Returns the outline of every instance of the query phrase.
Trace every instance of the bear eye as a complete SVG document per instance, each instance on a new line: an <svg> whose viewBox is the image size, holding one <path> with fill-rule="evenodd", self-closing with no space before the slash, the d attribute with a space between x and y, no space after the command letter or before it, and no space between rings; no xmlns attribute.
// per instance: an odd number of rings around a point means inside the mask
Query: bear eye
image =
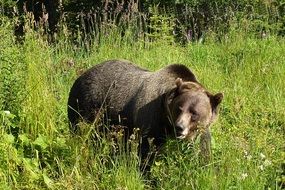
<svg viewBox="0 0 285 190"><path fill-rule="evenodd" d="M177 107L174 109L176 114L180 114L183 110L182 111L182 107L178 106L180 107Z"/></svg>
<svg viewBox="0 0 285 190"><path fill-rule="evenodd" d="M196 114L192 114L191 119L192 122L196 122L198 120L199 116Z"/></svg>
<svg viewBox="0 0 285 190"><path fill-rule="evenodd" d="M191 120L192 122L196 122L199 118L199 115L194 111L190 111L191 115Z"/></svg>

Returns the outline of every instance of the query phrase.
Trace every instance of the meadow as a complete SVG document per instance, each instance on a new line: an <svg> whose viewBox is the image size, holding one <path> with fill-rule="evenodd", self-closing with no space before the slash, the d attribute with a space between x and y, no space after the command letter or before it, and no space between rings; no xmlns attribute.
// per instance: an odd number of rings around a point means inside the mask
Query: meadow
<svg viewBox="0 0 285 190"><path fill-rule="evenodd" d="M216 40L215 34L208 34L204 43L193 42L183 46L160 39L152 42L134 39L127 33L123 38L114 28L100 38L100 43L95 43L86 50L83 39L75 43L63 32L56 43L51 44L40 34L27 26L24 43L17 43L13 34L13 22L3 18L0 23L0 174L0 189L159 189L250 189L283 189L285 184L285 38L269 34L262 39L242 30L232 30L220 40ZM197 143L192 148L185 141L169 140L163 151L156 158L149 178L143 177L138 168L139 159L135 150L126 153L121 146L115 154L114 144L106 135L95 142L90 139L96 127L83 124L88 130L80 136L74 136L70 134L67 116L67 100L69 91L75 79L85 70L96 64L109 59L127 59L144 68L155 70L172 63L180 63L188 66L196 75L199 81L212 92L224 92L224 99L221 105L219 118L211 128L212 134L212 160L206 164L200 161ZM129 146L137 147L137 140L129 141ZM118 134L117 139L123 138Z"/></svg>

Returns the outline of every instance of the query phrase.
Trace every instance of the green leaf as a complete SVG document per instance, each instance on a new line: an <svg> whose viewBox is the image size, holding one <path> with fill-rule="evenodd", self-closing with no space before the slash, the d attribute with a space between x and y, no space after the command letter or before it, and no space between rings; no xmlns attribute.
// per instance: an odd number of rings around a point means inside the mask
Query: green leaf
<svg viewBox="0 0 285 190"><path fill-rule="evenodd" d="M37 138L33 143L34 145L38 145L39 146L44 150L48 147L48 143L47 143L45 138L42 136L40 134L38 138L37 136Z"/></svg>
<svg viewBox="0 0 285 190"><path fill-rule="evenodd" d="M21 134L20 133L19 138L22 143L22 144L27 145L31 143L31 141L27 136L26 134Z"/></svg>
<svg viewBox="0 0 285 190"><path fill-rule="evenodd" d="M8 144L13 144L15 139L15 137L11 134L4 134L3 137L3 141L7 143Z"/></svg>
<svg viewBox="0 0 285 190"><path fill-rule="evenodd" d="M41 175L43 175L43 178L44 182L49 189L52 189L53 182L48 176L45 172Z"/></svg>

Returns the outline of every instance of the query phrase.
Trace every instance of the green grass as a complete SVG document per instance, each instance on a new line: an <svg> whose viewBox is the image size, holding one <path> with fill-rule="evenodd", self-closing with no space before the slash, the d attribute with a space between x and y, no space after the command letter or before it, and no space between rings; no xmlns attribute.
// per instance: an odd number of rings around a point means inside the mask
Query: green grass
<svg viewBox="0 0 285 190"><path fill-rule="evenodd" d="M229 37L218 43L211 39L206 40L205 44L192 43L185 47L159 42L148 43L134 42L128 37L121 39L116 34L103 37L99 46L95 45L87 52L78 46L72 45L63 35L57 44L50 45L34 31L28 30L24 44L15 43L12 32L13 24L3 19L0 29L0 167L0 189L154 189L282 189L278 184L284 177L281 166L285 159L284 147L285 137L285 39L269 35L266 39L256 39L238 32L232 32ZM109 136L92 141L92 133L87 133L91 126L86 126L88 131L79 137L72 136L69 131L66 109L68 94L72 84L82 71L105 60L118 58L130 60L145 68L156 70L170 63L181 63L190 67L201 82L212 92L223 92L225 97L222 103L218 121L212 127L213 145L213 157L209 164L203 165L199 159L197 145L190 149L186 142L170 140L155 161L150 178L145 179L138 170L138 160L136 152L127 153L116 146ZM128 144L135 147L136 140ZM155 180L156 187L151 183L150 179ZM119 133L116 138L122 139Z"/></svg>

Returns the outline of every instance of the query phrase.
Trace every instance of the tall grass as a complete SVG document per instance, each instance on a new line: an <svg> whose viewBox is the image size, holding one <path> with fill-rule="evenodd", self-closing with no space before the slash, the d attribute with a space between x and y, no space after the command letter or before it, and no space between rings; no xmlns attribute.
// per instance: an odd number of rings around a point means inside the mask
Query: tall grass
<svg viewBox="0 0 285 190"><path fill-rule="evenodd" d="M268 36L264 39L258 39L234 29L222 42L216 42L214 35L208 37L204 44L190 43L184 47L160 40L153 42L134 41L130 36L121 37L120 32L111 32L101 36L100 45L96 44L90 47L87 52L81 48L87 46L71 43L64 33L60 35L57 44L49 45L43 37L27 27L24 44L15 43L12 31L13 23L3 18L0 29L0 109L0 189L152 189L281 189L282 176L284 186L284 172L281 167L285 159L284 147L285 133L285 59L284 55L285 39L274 36ZM75 79L86 69L104 60L117 58L128 59L145 68L156 70L171 63L182 63L191 68L201 82L212 92L222 91L225 95L221 108L219 120L212 126L213 142L213 157L209 164L205 165L199 160L199 151L197 145L189 147L186 142L170 140L156 159L149 178L144 178L139 171L138 166L139 159L136 152L119 151L125 146L115 144L113 138L107 135L94 141L92 137L96 131L87 139L88 130L81 136L72 136L69 131L66 109L69 90ZM88 129L97 127L83 124ZM129 146L135 146L137 142L133 141ZM120 134L116 134L117 140L121 138ZM150 181L155 181L155 185Z"/></svg>

